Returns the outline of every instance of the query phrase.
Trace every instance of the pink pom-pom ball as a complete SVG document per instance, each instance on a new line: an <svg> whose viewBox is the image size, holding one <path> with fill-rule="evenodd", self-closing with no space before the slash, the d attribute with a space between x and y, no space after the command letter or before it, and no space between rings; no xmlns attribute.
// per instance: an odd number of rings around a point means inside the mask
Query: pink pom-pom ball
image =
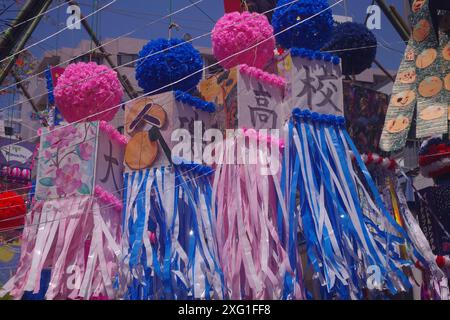
<svg viewBox="0 0 450 320"><path fill-rule="evenodd" d="M237 12L233 12L225 15L217 22L212 31L212 41L213 53L223 67L229 69L240 64L245 64L259 68L263 68L267 63L274 56L275 40L273 36L273 28L265 15L254 13L245 12L241 13ZM251 47L253 48L236 55L235 54Z"/></svg>
<svg viewBox="0 0 450 320"><path fill-rule="evenodd" d="M111 121L119 109L119 105L122 101L123 91L116 72L104 65L98 65L92 62L88 63L79 62L68 66L60 77L54 91L55 100L59 110L66 121L70 122L83 121L95 121L100 120Z"/></svg>

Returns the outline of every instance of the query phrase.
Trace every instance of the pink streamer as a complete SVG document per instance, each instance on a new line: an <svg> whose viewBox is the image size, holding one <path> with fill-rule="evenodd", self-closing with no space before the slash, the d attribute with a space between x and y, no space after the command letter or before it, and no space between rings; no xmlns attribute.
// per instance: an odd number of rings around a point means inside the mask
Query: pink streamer
<svg viewBox="0 0 450 320"><path fill-rule="evenodd" d="M280 240L276 229L277 207L276 193L274 183L278 183L278 177L260 175L263 166L259 163L254 165L246 164L238 165L220 164L216 170L213 192L216 196L217 238L221 266L223 270L226 286L230 289L230 299L281 299L283 290L285 274L289 272L294 276L288 260L287 252ZM247 152L246 148L238 150L236 138L229 139L221 146L224 150L218 153L226 159L228 153L234 151L235 155ZM302 290L297 290L296 298L302 299ZM274 152L279 152L277 147ZM297 288L301 285L297 283Z"/></svg>
<svg viewBox="0 0 450 320"><path fill-rule="evenodd" d="M97 198L89 196L82 196L43 201L37 201L27 218L22 238L21 256L16 274L9 282L13 284L9 292L15 299L20 299L31 286L36 293L39 289L40 274L44 268L53 268L49 287L46 293L46 299L71 299L112 298L112 287L111 280L117 272L117 258L119 254L118 245L120 241L120 215L114 210L117 208L101 208ZM90 251L88 259L85 259L86 242L91 239L96 239L95 243L87 245L92 249L96 249L98 259L91 260L91 275L87 274L88 261L92 258ZM82 292L81 283L87 283L87 289Z"/></svg>

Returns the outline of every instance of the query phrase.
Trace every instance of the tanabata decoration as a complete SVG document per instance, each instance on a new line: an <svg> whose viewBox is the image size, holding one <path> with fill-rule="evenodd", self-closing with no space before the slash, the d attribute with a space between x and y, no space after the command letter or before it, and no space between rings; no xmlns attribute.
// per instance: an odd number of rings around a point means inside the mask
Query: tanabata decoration
<svg viewBox="0 0 450 320"><path fill-rule="evenodd" d="M237 112L238 72L239 68L233 68L229 70L225 70L213 75L208 78L203 80L199 83L198 90L202 99L206 101L213 102L216 106L216 112L211 115L221 131L225 131L227 129L234 129L237 125L237 118L236 116Z"/></svg>
<svg viewBox="0 0 450 320"><path fill-rule="evenodd" d="M411 23L413 31L397 74L386 118L380 143L381 149L385 151L394 151L401 150L405 145L412 122L416 123L415 138L427 138L436 135L449 133L450 69L450 40L449 36L450 24L450 11L436 11L436 20L433 20L429 1L415 0L412 5ZM416 119L412 118L416 114Z"/></svg>
<svg viewBox="0 0 450 320"><path fill-rule="evenodd" d="M213 122L224 133L226 129L245 128L270 129L280 128L286 119L285 92L288 86L286 79L282 76L273 73L267 72L261 69L243 64L228 70L224 71L200 82L199 87L200 96L207 101L213 102L216 106L216 111L212 114Z"/></svg>
<svg viewBox="0 0 450 320"><path fill-rule="evenodd" d="M215 150L217 165L213 183L214 215L216 222L216 238L226 287L229 293L229 298L234 300L249 299L301 299L305 297L302 285L302 266L298 258L297 223L293 211L287 211L281 191L285 186L279 182L282 174L280 169L281 155L284 146L282 140L267 134L267 130L239 129L234 136L228 137L223 143L217 144Z"/></svg>
<svg viewBox="0 0 450 320"><path fill-rule="evenodd" d="M147 93L153 94L176 90L180 90L189 92L195 88L202 77L203 61L199 51L193 47L190 43L180 39L157 39L151 41L143 47L139 54L139 61L136 67L136 79L140 87Z"/></svg>
<svg viewBox="0 0 450 320"><path fill-rule="evenodd" d="M203 164L203 135L206 129L213 127L211 114L216 110L216 105L182 91L171 91L140 98L126 105L125 132L130 138L125 150L125 181L122 247L123 253L119 277L119 296L128 299L224 299L227 295L218 255L215 231L215 218L212 212L212 190L210 176L214 170Z"/></svg>
<svg viewBox="0 0 450 320"><path fill-rule="evenodd" d="M210 179L213 169L197 164L181 164L169 167L161 167L125 173L124 213L122 247L124 254L122 258L123 264L119 272L120 295L125 299L138 300L157 299L224 299L227 294L221 267L219 263L216 239L215 219L212 206L212 189Z"/></svg>
<svg viewBox="0 0 450 320"><path fill-rule="evenodd" d="M282 48L289 49L295 47L316 50L320 50L330 39L333 28L333 24L332 9L327 9L329 5L327 0L302 0L289 4L292 0L278 0L277 7L272 17L272 23L276 37L277 42Z"/></svg>
<svg viewBox="0 0 450 320"><path fill-rule="evenodd" d="M82 121L111 121L118 111L123 97L123 91L116 72L104 65L98 65L93 62L86 63L81 62L79 63L70 64L59 78L53 92L56 104L64 119L70 123Z"/></svg>
<svg viewBox="0 0 450 320"><path fill-rule="evenodd" d="M436 300L447 300L450 298L449 294L448 281L444 268L444 264L439 262L442 257L437 256L433 253L432 248L426 236L420 227L419 223L409 209L404 189L412 190L412 180L403 172L394 159L384 158L376 154L369 153L361 156L376 184L385 205L398 224L404 228L413 243L413 247L407 246L401 247L400 252L403 257L411 256L414 260L414 253L410 250L417 250L420 254L422 258L414 261L416 266L422 273L421 285L422 299L427 300L431 299ZM405 188L402 184L406 184Z"/></svg>
<svg viewBox="0 0 450 320"><path fill-rule="evenodd" d="M302 48L292 48L278 57L277 67L279 74L285 78L287 83L286 93L284 100L287 110L286 120L290 118L290 115L293 109L300 105L304 106L314 112L326 114L343 115L344 110L343 101L343 90L341 62L339 57L331 54Z"/></svg>
<svg viewBox="0 0 450 320"><path fill-rule="evenodd" d="M216 119L223 119L220 127L226 134L226 140L214 143L214 153L215 172L213 186L214 216L216 220L216 238L221 266L223 271L225 285L230 299L305 299L302 282L302 266L297 258L299 254L297 244L297 226L289 212L285 210L278 214L278 209L285 208L284 201L280 193L280 160L283 143L277 136L278 131L273 129L281 129L286 119L286 89L288 84L285 78L276 74L270 73L251 65L242 64L201 83L200 90L202 96L217 102ZM231 131L224 129L236 129Z"/></svg>
<svg viewBox="0 0 450 320"><path fill-rule="evenodd" d="M386 290L394 294L405 291L412 286L401 268L412 264L411 260L400 257L400 246L411 243L407 233L395 220L388 211L369 173L345 128L345 121L343 117L316 113L306 109L294 109L292 119L286 125L284 130L285 148L285 160L282 171L287 173L283 182L283 196L291 194L287 210L294 211L306 242L307 260L313 267L315 280L323 287L322 298L363 299L371 267L379 269L385 280L367 289L373 290ZM300 193L300 207L293 201L295 192ZM356 156L356 167L352 165L350 151ZM368 206L362 206L362 198Z"/></svg>
<svg viewBox="0 0 450 320"><path fill-rule="evenodd" d="M0 193L0 232L12 231L23 227L27 208L26 207L24 198L20 195L13 191L8 191Z"/></svg>
<svg viewBox="0 0 450 320"><path fill-rule="evenodd" d="M261 69L274 57L275 41L273 35L273 28L270 24L266 16L258 13L253 13L245 12L241 13L237 12L232 12L225 15L218 20L212 31L212 43L213 53L223 67L229 69L240 64L244 64Z"/></svg>
<svg viewBox="0 0 450 320"><path fill-rule="evenodd" d="M47 128L42 130L40 145L35 196L36 200L30 213L26 215L22 241L20 262L15 276L4 286L3 294L7 292L16 299L20 299L27 291L37 293L40 289L40 278L43 269L52 268L51 279L45 294L45 299L90 299L94 297L114 298L113 279L117 271L117 264L120 253L120 223L123 159L124 147L127 139L107 123L102 122L86 122L57 127L51 130Z"/></svg>
<svg viewBox="0 0 450 320"><path fill-rule="evenodd" d="M419 162L420 170L423 176L431 178L436 179L440 177L450 175L450 141L439 137L434 137L425 141L422 145L419 152Z"/></svg>
<svg viewBox="0 0 450 320"><path fill-rule="evenodd" d="M281 128L286 120L286 107L284 103L285 91L287 85L286 81L283 77L265 72L259 69L245 65L240 65L238 73L238 81L237 102L238 106L237 113L238 128L269 129L274 129Z"/></svg>
<svg viewBox="0 0 450 320"><path fill-rule="evenodd" d="M352 22L339 23L336 27L335 27L330 41L324 46L323 50L331 52L340 57L342 62L342 71L344 75L357 75L370 68L376 57L377 49L377 40L375 36L365 25Z"/></svg>
<svg viewBox="0 0 450 320"><path fill-rule="evenodd" d="M12 72L7 75L5 79L0 88L0 95L8 94L14 92L16 83L21 80L29 77L35 70L38 65L38 60L34 57L32 53L27 50L22 52L18 55L16 60L12 67ZM9 58L0 64L1 69L3 70L5 66L9 61ZM22 82L22 86L28 87L28 82ZM1 87L5 86L5 88Z"/></svg>
<svg viewBox="0 0 450 320"><path fill-rule="evenodd" d="M186 160L193 159L198 163L202 163L202 157L201 150L194 150L192 143L194 138L201 141L205 130L212 127L212 114L216 109L215 104L200 99L182 91L166 92L152 96L142 97L127 104L125 113L125 133L129 138L125 153L125 162L127 170L138 170L155 167L167 166L171 164L171 151L176 146L180 147L173 151L177 156Z"/></svg>
<svg viewBox="0 0 450 320"><path fill-rule="evenodd" d="M434 137L424 141L419 152L419 165L421 173L426 177L433 178L435 185L420 190L418 205L420 223L430 242L434 253L438 255L450 255L450 197L450 156L449 141L438 137Z"/></svg>

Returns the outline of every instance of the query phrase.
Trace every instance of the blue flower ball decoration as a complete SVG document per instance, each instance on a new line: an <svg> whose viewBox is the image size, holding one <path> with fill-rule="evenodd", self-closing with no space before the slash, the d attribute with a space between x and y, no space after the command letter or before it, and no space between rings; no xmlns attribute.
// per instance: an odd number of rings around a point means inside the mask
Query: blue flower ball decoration
<svg viewBox="0 0 450 320"><path fill-rule="evenodd" d="M323 51L332 51L332 53L340 57L342 61L343 75L356 75L371 67L371 66L375 59L377 51L377 40L375 36L365 25L352 22L346 22L337 25L334 30L332 38L328 44L324 47Z"/></svg>
<svg viewBox="0 0 450 320"><path fill-rule="evenodd" d="M196 87L201 79L202 75L203 61L199 51L194 48L191 44L180 39L157 39L151 41L143 47L138 56L143 59L138 61L136 69L136 79L140 87L147 93L160 93L175 90L190 91ZM169 86L167 85L191 75L191 76L175 84Z"/></svg>
<svg viewBox="0 0 450 320"><path fill-rule="evenodd" d="M319 50L330 40L333 29L333 19L331 9L325 10L330 7L327 0L301 0L292 4L284 5L293 1L291 0L279 0L276 7L286 5L275 10L272 19L272 24L274 28L274 33L283 32L276 37L278 44L287 49L294 47L305 48L315 50ZM284 32L284 30L296 24L296 26ZM311 17L320 12L323 12L315 17ZM310 17L312 18L305 20Z"/></svg>

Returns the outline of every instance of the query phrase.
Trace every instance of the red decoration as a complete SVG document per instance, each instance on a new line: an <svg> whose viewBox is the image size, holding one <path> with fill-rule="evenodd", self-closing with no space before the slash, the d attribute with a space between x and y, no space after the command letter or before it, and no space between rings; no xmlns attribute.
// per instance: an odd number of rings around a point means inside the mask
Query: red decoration
<svg viewBox="0 0 450 320"><path fill-rule="evenodd" d="M54 88L57 84L59 77L64 73L65 69L66 68L58 67L53 67L51 68L51 72L53 84Z"/></svg>
<svg viewBox="0 0 450 320"><path fill-rule="evenodd" d="M225 13L228 13L236 11L240 12L244 11L241 9L243 9L241 5L241 0L224 0L224 5Z"/></svg>
<svg viewBox="0 0 450 320"><path fill-rule="evenodd" d="M26 214L26 206L23 197L19 195L15 192L7 191L0 194L0 231L8 231L8 230L20 227L24 225L24 218Z"/></svg>
<svg viewBox="0 0 450 320"><path fill-rule="evenodd" d="M439 267L443 269L445 267L450 267L450 259L447 258L443 256L437 256L436 258L436 262Z"/></svg>

